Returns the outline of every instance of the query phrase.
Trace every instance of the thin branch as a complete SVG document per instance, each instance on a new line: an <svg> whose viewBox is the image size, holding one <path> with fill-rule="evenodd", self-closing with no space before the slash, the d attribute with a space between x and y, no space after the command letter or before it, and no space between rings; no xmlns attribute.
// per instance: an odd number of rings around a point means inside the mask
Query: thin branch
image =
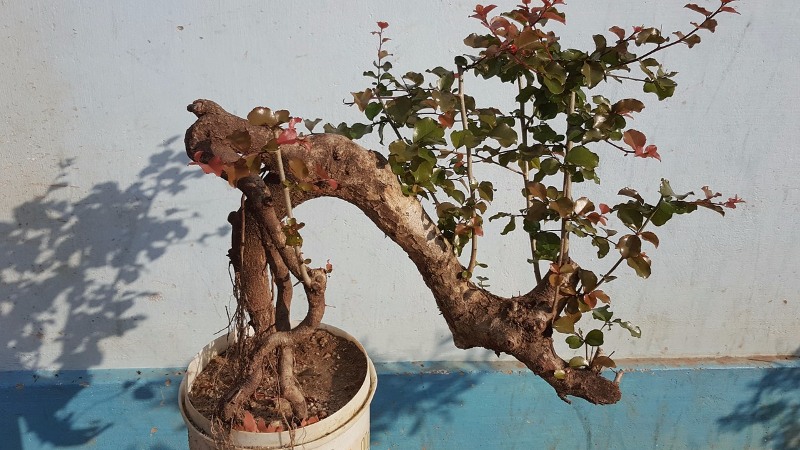
<svg viewBox="0 0 800 450"><path fill-rule="evenodd" d="M286 177L280 148L278 148L275 153L276 154L277 164L280 180L283 187L284 201L286 209L286 213L289 220L294 219L290 193L289 188L286 182ZM311 283L311 280L308 274L307 268L301 253L301 249L299 245L294 247L298 260L303 283L309 287Z"/></svg>
<svg viewBox="0 0 800 450"><path fill-rule="evenodd" d="M466 146L466 157L467 173L470 198L471 203L474 208L475 200L475 182L473 170L473 160L472 149ZM462 125L462 129L466 131L468 128L464 91L463 72L459 72L458 77L458 95L460 103L460 112ZM471 241L471 253L467 271L472 274L477 263L477 235L473 229ZM472 225L474 226L477 215L473 209L472 220Z"/></svg>
<svg viewBox="0 0 800 450"><path fill-rule="evenodd" d="M539 266L539 261L537 257L537 242L533 235L529 233L530 248L532 257L534 274L537 285L542 279L541 270ZM519 121L523 147L527 148L528 142L528 134L525 122L525 102L519 101ZM530 168L528 160L523 162L522 172L523 182L523 189L525 190L526 206L528 210L532 205L532 195L528 192L527 187L529 180L529 172ZM522 82L522 76L517 78L518 90L520 93L523 89Z"/></svg>
<svg viewBox="0 0 800 450"><path fill-rule="evenodd" d="M566 217L561 220L561 236L559 257L557 266L562 267L568 261L569 243L569 233L567 229L567 224L570 218ZM563 196L572 201L572 185L571 174L565 169L563 181ZM559 301L559 294L560 290L557 286L554 290L552 302L552 319L553 321L560 312ZM571 91L569 103L569 114L574 113L576 97L575 92ZM564 158L565 162L569 153L573 146L573 143L568 137L565 146Z"/></svg>

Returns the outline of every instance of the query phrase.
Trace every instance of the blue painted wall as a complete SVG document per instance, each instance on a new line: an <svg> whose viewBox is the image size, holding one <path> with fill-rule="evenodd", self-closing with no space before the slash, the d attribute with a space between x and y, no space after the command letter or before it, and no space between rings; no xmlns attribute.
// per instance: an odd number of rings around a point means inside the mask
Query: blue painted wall
<svg viewBox="0 0 800 450"><path fill-rule="evenodd" d="M561 402L543 382L513 363L378 363L379 385L372 406L372 449L572 449L800 449L800 363L796 360L769 363L740 360L738 364L693 366L635 365L623 378L623 399L618 405L598 407L576 399L571 405ZM72 448L176 450L186 448L186 431L177 408L177 391L182 371L176 369L67 371L59 373L0 372L0 446L3 450Z"/></svg>

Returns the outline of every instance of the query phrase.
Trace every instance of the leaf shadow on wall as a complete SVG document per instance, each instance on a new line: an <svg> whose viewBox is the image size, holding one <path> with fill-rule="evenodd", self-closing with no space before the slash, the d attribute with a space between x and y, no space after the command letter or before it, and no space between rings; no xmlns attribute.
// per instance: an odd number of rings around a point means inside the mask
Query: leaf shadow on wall
<svg viewBox="0 0 800 450"><path fill-rule="evenodd" d="M151 299L160 293L137 288L134 283L144 275L150 263L162 257L170 246L183 240L188 232L179 208L159 209L172 197L187 189L186 181L201 175L200 171L187 169L185 155L171 145L181 143L178 135L164 141L133 184L123 188L115 181L99 182L87 193L80 193L69 181L75 170L73 160L61 161L59 176L50 183L45 194L16 206L11 221L0 223L0 234L4 240L4 250L0 256L0 361L4 367L18 367L25 370L67 370L56 386L45 387L37 375L15 387L1 386L7 395L0 390L0 434L5 449L22 449L22 442L39 442L57 447L86 444L116 425L113 418L87 421L84 413L68 406L92 380L90 369L103 363L102 341L117 338L136 328L145 316L131 311L135 304Z"/></svg>
<svg viewBox="0 0 800 450"><path fill-rule="evenodd" d="M784 365L777 363L768 368L756 369L764 372L760 379L749 384L748 388L752 391L750 398L737 404L733 412L716 420L720 431L726 433L741 433L745 432L761 434L757 441L766 447L783 450L800 448L800 365L795 363ZM795 351L794 358L800 358L800 349Z"/></svg>

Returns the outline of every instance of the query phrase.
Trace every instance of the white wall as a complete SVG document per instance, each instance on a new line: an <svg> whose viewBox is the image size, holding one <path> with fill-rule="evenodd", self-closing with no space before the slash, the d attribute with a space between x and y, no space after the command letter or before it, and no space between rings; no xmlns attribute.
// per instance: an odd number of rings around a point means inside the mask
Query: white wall
<svg viewBox="0 0 800 450"><path fill-rule="evenodd" d="M256 104L289 109L297 115L337 122L359 120L357 112L341 105L351 92L367 86L361 76L373 57L375 21L387 20L396 70L416 70L449 64L462 49L461 38L478 29L465 2L269 2L265 1L81 2L0 2L0 75L2 168L5 175L0 191L0 275L0 369L180 366L226 322L226 308L232 307L226 263L225 216L238 202L238 196L222 182L185 167L181 136L194 117L184 109L195 98L211 98L233 113L245 114ZM744 197L748 202L724 219L709 211L674 221L661 235L662 247L652 252L654 275L646 282L628 274L609 286L618 314L643 328L640 341L616 335L612 347L618 357L731 356L794 353L800 302L796 287L800 248L793 237L800 201L796 180L800 43L791 37L800 17L794 0L738 1L741 16L723 16L718 31L693 50L679 48L663 57L669 68L680 72L677 97L659 105L651 102L635 123L661 151L663 163L610 155L601 175L608 204L617 188L630 183L652 194L660 177L669 177L677 191L704 186ZM445 323L409 260L351 206L330 200L297 212L307 224L305 253L320 263L330 258L336 267L329 286L327 322L344 327L363 341L377 361L495 358L486 351L463 352L452 347ZM562 40L565 46L590 46L590 35L616 25L652 24L670 30L698 17L679 2L572 0L565 9L571 27ZM529 288L522 235L510 240L486 239L482 253L493 286L506 295Z"/></svg>

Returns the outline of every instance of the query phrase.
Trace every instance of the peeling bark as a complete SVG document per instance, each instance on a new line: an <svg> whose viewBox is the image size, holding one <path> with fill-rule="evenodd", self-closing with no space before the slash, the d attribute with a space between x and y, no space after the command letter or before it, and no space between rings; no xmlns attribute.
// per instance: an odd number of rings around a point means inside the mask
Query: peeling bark
<svg viewBox="0 0 800 450"><path fill-rule="evenodd" d="M416 198L404 196L397 180L384 157L339 135L315 135L307 138L310 148L298 145L282 146L284 162L296 157L311 167L320 166L338 182L338 189L291 193L294 206L321 196L340 198L356 206L383 232L401 247L422 275L451 331L455 345L463 349L479 347L512 355L552 386L560 397L575 396L596 404L617 403L621 395L618 386L595 371L570 369L567 363L554 352L551 334L554 317L554 301L560 300L554 288L548 284L547 275L530 293L505 299L460 278L463 267L433 221ZM189 157L201 150L204 162L216 155L225 162L234 162L241 157L226 138L236 131L247 131L251 138L251 147L246 153L258 152L275 135L271 129L250 125L246 120L227 113L217 104L208 100L197 100L187 108L199 118L187 131L185 142ZM282 188L278 184L268 185L259 177L251 176L239 181L237 186L253 204L260 205L256 219L273 242L279 255L288 262L287 267L296 278L299 273L296 259L289 257L280 228L280 217L285 217L284 207L271 200L271 191ZM289 332L278 332L261 338L262 344L273 347L289 343L291 334L318 324L324 309L324 287L304 286L309 298L309 314L300 326ZM268 158L265 163L269 171L276 171L275 160ZM566 376L561 381L555 378L555 370L565 370ZM313 275L324 277L320 268Z"/></svg>

